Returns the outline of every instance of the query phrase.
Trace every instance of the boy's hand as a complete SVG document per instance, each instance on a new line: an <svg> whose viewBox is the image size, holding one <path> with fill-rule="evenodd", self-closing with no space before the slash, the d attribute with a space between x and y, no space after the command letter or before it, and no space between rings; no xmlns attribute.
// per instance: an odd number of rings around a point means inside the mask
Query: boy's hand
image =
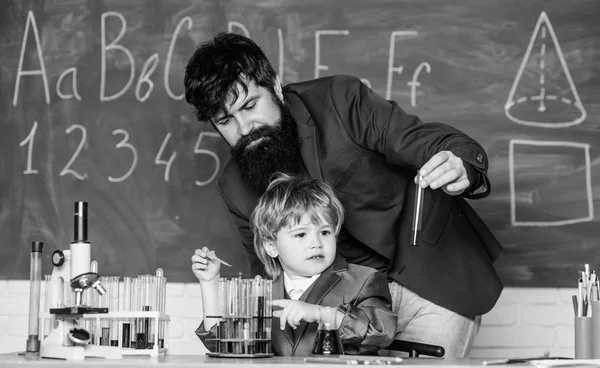
<svg viewBox="0 0 600 368"><path fill-rule="evenodd" d="M296 329L299 325L301 321L305 321L309 323L314 322L319 322L320 318L320 306L297 300L285 299L272 300L272 305L282 307L283 309L274 311L272 316L280 318L280 329L284 331L286 323L290 325L291 328Z"/></svg>
<svg viewBox="0 0 600 368"><path fill-rule="evenodd" d="M213 280L219 277L219 273L221 265L219 260L217 258L214 251L206 247L201 248L203 249L196 249L193 256L191 257L192 265L192 270L194 274L200 282L208 282Z"/></svg>

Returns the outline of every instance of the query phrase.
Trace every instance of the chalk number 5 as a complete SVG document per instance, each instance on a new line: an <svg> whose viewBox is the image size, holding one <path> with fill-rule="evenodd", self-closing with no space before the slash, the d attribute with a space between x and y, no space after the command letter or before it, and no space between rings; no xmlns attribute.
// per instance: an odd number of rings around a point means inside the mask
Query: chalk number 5
<svg viewBox="0 0 600 368"><path fill-rule="evenodd" d="M201 142L202 144L202 140L205 136L207 137L220 138L217 133L209 132L200 132L198 139L194 148L194 154L199 154L208 155L212 157L215 161L216 166L214 171L210 178L204 181L200 181L196 180L195 183L198 186L203 186L208 184L214 180L218 173L220 168L220 160L217 154L207 149L200 148Z"/></svg>

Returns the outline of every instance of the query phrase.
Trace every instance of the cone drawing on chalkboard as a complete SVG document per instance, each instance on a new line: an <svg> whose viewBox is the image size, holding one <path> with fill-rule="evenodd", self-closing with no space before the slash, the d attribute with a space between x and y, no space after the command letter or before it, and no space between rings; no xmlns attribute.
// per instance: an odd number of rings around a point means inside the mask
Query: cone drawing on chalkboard
<svg viewBox="0 0 600 368"><path fill-rule="evenodd" d="M523 59L512 86L505 107L505 114L512 121L519 124L549 128L561 128L575 125L581 123L586 117L586 113L573 81L554 30L546 13L542 11L539 17Z"/></svg>

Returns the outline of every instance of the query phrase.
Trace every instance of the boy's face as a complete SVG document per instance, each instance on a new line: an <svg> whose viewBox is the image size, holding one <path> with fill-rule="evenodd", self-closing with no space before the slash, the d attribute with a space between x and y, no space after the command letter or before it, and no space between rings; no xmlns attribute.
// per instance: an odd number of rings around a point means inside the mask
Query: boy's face
<svg viewBox="0 0 600 368"><path fill-rule="evenodd" d="M298 224L284 227L277 233L276 241L266 246L267 253L274 258L278 256L283 269L291 279L299 279L305 277L309 277L321 273L334 262L336 253L336 239L335 230L333 226L325 221L321 215L319 224L314 224L311 220L310 214L303 215Z"/></svg>

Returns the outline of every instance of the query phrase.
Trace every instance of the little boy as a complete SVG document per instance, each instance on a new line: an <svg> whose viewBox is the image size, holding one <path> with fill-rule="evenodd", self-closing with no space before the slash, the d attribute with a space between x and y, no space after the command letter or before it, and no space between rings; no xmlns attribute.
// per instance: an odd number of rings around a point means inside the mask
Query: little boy
<svg viewBox="0 0 600 368"><path fill-rule="evenodd" d="M273 349L276 355L296 356L306 356L311 354L322 310L326 306L337 308L338 332L346 354L359 354L374 353L388 346L394 338L397 319L396 314L391 311L391 300L386 277L372 268L348 263L336 253L337 236L343 223L343 207L327 183L313 179L303 180L280 173L269 185L252 214L250 221L254 236L254 247L267 272L273 279L273 306L283 308L272 313L275 318L272 334ZM220 263L213 251L205 247L196 251L192 259L192 269L201 284L204 316L217 315L217 282L219 277ZM195 333L204 341L213 334L208 332L217 321L206 319Z"/></svg>

